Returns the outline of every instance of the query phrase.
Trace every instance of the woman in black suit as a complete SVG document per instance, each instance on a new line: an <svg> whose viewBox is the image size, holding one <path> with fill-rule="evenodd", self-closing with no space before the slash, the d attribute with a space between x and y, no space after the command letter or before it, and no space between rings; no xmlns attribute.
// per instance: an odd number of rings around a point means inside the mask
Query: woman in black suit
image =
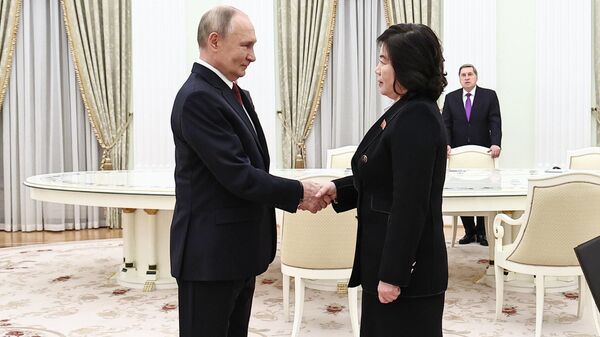
<svg viewBox="0 0 600 337"><path fill-rule="evenodd" d="M349 287L363 286L362 304L361 337L407 336L414 337L442 336L442 316L448 277L446 248L443 231L442 212L442 194L446 169L446 141L445 128L436 101L447 84L443 68L443 58L440 43L434 32L426 26L418 24L400 24L389 27L377 40L381 47L376 72L380 93L394 100L393 104L365 135L352 159L353 176L337 179L323 186L317 195L333 203L334 209L339 212L357 208L358 218L358 233L354 264Z"/></svg>

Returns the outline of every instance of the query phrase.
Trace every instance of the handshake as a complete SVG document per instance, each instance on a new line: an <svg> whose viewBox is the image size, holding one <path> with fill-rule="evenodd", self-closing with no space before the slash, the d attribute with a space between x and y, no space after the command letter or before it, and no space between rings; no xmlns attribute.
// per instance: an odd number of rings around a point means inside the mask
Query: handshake
<svg viewBox="0 0 600 337"><path fill-rule="evenodd" d="M312 181L301 181L304 189L303 200L298 206L298 209L311 211L311 213L315 213L325 208L336 199L336 185L332 182L328 182L322 185Z"/></svg>

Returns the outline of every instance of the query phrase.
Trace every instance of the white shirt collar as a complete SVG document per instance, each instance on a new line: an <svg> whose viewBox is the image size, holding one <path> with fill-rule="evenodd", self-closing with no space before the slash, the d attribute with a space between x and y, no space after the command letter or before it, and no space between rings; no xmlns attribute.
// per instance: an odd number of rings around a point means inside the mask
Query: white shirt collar
<svg viewBox="0 0 600 337"><path fill-rule="evenodd" d="M474 98L476 93L477 86L476 86L471 90L470 94L471 92L471 97ZM468 93L464 88L463 91L463 98L467 99L466 98L466 94Z"/></svg>
<svg viewBox="0 0 600 337"><path fill-rule="evenodd" d="M218 70L216 68L205 61L201 59L199 59L198 63L206 67L212 71L217 75L227 84L229 88L233 88L233 82L229 80Z"/></svg>

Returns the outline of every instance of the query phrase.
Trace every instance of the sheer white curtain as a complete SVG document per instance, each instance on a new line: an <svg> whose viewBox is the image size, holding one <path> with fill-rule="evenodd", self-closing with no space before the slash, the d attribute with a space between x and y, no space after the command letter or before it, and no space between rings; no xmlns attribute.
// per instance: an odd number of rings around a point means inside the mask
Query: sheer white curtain
<svg viewBox="0 0 600 337"><path fill-rule="evenodd" d="M382 1L367 1L351 0L338 2L337 16L332 51L330 56L329 67L320 104L320 112L315 121L314 127L307 141L307 167L325 167L327 149L348 145L357 145L368 129L391 101L378 93L376 84L374 71L378 58L378 50L376 39L387 27L385 20Z"/></svg>
<svg viewBox="0 0 600 337"><path fill-rule="evenodd" d="M3 194L4 200L3 215L5 231L63 230L68 229L96 228L100 226L100 213L97 208L68 206L32 201L22 182L28 177L39 174L68 171L97 170L99 153L96 140L93 136L81 99L67 43L59 0L45 1L24 1L20 26L17 39L12 71L2 113L2 152Z"/></svg>

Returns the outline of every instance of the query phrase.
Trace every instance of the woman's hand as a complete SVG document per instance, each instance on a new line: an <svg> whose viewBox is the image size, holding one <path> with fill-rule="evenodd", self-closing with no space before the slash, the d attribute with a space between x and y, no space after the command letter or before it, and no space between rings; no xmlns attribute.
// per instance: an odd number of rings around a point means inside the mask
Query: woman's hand
<svg viewBox="0 0 600 337"><path fill-rule="evenodd" d="M334 201L337 197L337 192L335 184L333 182L329 182L322 185L322 186L315 196L317 198L321 198L327 205Z"/></svg>
<svg viewBox="0 0 600 337"><path fill-rule="evenodd" d="M382 281L379 281L378 288L377 287L379 301L384 304L393 302L393 301L397 299L400 294L401 291L399 286L394 285L386 283Z"/></svg>

